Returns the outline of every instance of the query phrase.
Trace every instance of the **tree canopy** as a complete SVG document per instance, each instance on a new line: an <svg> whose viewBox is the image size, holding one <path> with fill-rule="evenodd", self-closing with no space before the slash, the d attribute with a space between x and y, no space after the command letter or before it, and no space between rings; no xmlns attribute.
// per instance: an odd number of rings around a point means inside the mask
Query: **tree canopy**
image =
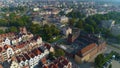
<svg viewBox="0 0 120 68"><path fill-rule="evenodd" d="M56 57L65 56L65 52L61 49L56 49L55 54Z"/></svg>
<svg viewBox="0 0 120 68"><path fill-rule="evenodd" d="M17 27L13 26L11 26L10 28L9 26L8 32L18 32L19 31Z"/></svg>
<svg viewBox="0 0 120 68"><path fill-rule="evenodd" d="M72 18L84 18L86 16L78 11L73 11L69 13L65 16Z"/></svg>
<svg viewBox="0 0 120 68"><path fill-rule="evenodd" d="M97 67L101 67L101 65L104 61L104 57L103 54L99 54L95 59L95 63Z"/></svg>
<svg viewBox="0 0 120 68"><path fill-rule="evenodd" d="M60 30L54 25L47 25L47 24L43 26L38 25L36 24L32 24L30 27L30 31L35 34L37 34L41 36L42 36L43 40L48 41L49 42L52 38L53 40L53 36L58 36L60 34Z"/></svg>

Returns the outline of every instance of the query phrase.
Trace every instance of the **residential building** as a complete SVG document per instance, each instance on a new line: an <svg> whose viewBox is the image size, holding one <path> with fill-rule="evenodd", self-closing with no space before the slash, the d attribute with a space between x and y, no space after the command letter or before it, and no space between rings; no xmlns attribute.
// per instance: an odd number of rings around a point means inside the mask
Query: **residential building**
<svg viewBox="0 0 120 68"><path fill-rule="evenodd" d="M60 22L63 23L67 23L69 21L68 17L64 16L63 15L60 19Z"/></svg>
<svg viewBox="0 0 120 68"><path fill-rule="evenodd" d="M8 63L8 66L4 67L7 68L5 67L14 68L34 68L37 64L38 66L39 61L43 60L43 58L46 58L48 56L49 52L54 52L54 48L48 43L44 43L42 40L42 37L38 36L35 36L29 32L28 33L25 27L21 27L23 28L20 28L20 33L12 33L4 34L0 35L1 39L0 38L1 42L0 40L1 47L0 45L0 62L2 63L6 63L4 62ZM11 34L13 35L10 35Z"/></svg>
<svg viewBox="0 0 120 68"><path fill-rule="evenodd" d="M64 57L60 57L58 58L49 64L44 64L42 68L72 68L72 64L69 60Z"/></svg>
<svg viewBox="0 0 120 68"><path fill-rule="evenodd" d="M12 62L10 68L20 68L19 64L17 62L13 61Z"/></svg>

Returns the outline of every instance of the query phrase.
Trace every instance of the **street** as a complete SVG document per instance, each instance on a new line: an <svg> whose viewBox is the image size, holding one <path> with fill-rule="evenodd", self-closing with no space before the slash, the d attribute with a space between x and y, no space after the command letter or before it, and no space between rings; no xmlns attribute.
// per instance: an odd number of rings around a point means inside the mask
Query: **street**
<svg viewBox="0 0 120 68"><path fill-rule="evenodd" d="M112 51L114 51L120 54L120 49L117 48L112 45L107 45L107 48L106 53L108 53Z"/></svg>

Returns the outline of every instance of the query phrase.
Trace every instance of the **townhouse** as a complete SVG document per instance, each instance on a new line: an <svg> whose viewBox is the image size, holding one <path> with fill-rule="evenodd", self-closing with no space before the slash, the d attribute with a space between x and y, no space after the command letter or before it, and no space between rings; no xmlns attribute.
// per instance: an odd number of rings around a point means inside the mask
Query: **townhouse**
<svg viewBox="0 0 120 68"><path fill-rule="evenodd" d="M1 34L0 37L0 62L2 63L6 62L9 63L8 67L13 68L34 68L34 66L38 65L39 62L43 60L43 58L46 58L49 53L50 52L54 52L54 48L48 43L44 43L42 40L42 37L38 36L34 36L32 33L28 32L27 31L25 27L21 27L23 28L20 28L20 32L18 33L13 33Z"/></svg>
<svg viewBox="0 0 120 68"><path fill-rule="evenodd" d="M48 64L44 64L42 68L72 68L72 63L66 58L62 56L58 58L52 62Z"/></svg>

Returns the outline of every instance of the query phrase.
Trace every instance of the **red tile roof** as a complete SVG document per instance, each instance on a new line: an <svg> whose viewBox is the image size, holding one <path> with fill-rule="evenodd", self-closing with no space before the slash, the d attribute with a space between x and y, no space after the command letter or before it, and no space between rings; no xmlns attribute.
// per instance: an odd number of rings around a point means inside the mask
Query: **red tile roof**
<svg viewBox="0 0 120 68"><path fill-rule="evenodd" d="M61 57L57 60L59 60L59 62L65 65L66 65L70 62L68 60L63 57Z"/></svg>
<svg viewBox="0 0 120 68"><path fill-rule="evenodd" d="M30 52L28 55L32 58L36 57L35 56L34 53Z"/></svg>
<svg viewBox="0 0 120 68"><path fill-rule="evenodd" d="M50 44L45 43L44 46L48 49L52 48L51 47Z"/></svg>
<svg viewBox="0 0 120 68"><path fill-rule="evenodd" d="M7 50L9 46L7 44L6 46L5 44L4 49Z"/></svg>
<svg viewBox="0 0 120 68"><path fill-rule="evenodd" d="M37 56L41 54L41 51L37 49L32 50L32 52Z"/></svg>
<svg viewBox="0 0 120 68"><path fill-rule="evenodd" d="M24 56L20 55L18 56L16 56L16 58L18 62L25 61L26 59Z"/></svg>
<svg viewBox="0 0 120 68"><path fill-rule="evenodd" d="M26 45L22 44L20 44L15 47L19 48L22 48Z"/></svg>
<svg viewBox="0 0 120 68"><path fill-rule="evenodd" d="M50 64L49 67L50 68L58 68L58 66L54 64Z"/></svg>
<svg viewBox="0 0 120 68"><path fill-rule="evenodd" d="M62 63L62 64L66 65L70 62L69 61L65 59Z"/></svg>
<svg viewBox="0 0 120 68"><path fill-rule="evenodd" d="M17 55L16 57L17 60L20 64L21 60Z"/></svg>
<svg viewBox="0 0 120 68"><path fill-rule="evenodd" d="M23 54L26 59L29 60L30 60L30 58L28 54Z"/></svg>
<svg viewBox="0 0 120 68"><path fill-rule="evenodd" d="M82 54L83 54L95 47L96 45L97 44L93 43L89 45L84 48L79 52Z"/></svg>
<svg viewBox="0 0 120 68"><path fill-rule="evenodd" d="M64 68L65 65L61 63L58 63L58 67L60 68Z"/></svg>
<svg viewBox="0 0 120 68"><path fill-rule="evenodd" d="M48 66L46 65L44 65L43 68L48 68Z"/></svg>
<svg viewBox="0 0 120 68"><path fill-rule="evenodd" d="M67 65L68 65L69 62L66 58L62 57L57 58L59 59L53 60L55 61L48 66L50 68L62 68Z"/></svg>
<svg viewBox="0 0 120 68"><path fill-rule="evenodd" d="M43 57L41 60L42 63L45 64L46 64L46 57Z"/></svg>
<svg viewBox="0 0 120 68"><path fill-rule="evenodd" d="M26 59L23 55L21 58L24 62Z"/></svg>

